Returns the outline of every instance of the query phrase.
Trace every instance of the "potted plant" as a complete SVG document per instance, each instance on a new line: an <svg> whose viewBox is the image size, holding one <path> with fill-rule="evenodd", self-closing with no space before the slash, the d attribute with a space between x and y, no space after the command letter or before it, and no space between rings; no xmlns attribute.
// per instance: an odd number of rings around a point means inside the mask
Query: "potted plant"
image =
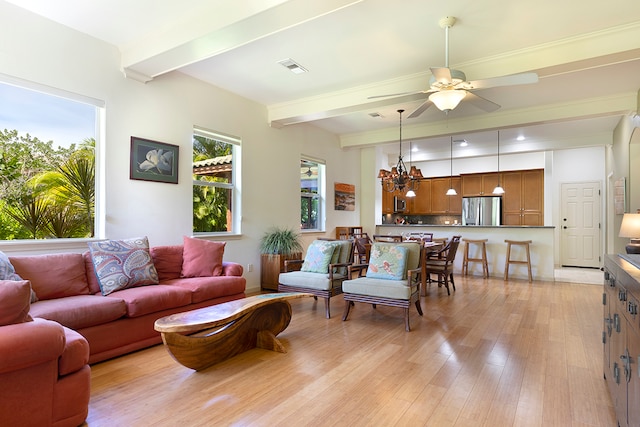
<svg viewBox="0 0 640 427"><path fill-rule="evenodd" d="M277 290L279 274L284 271L284 264L285 260L300 260L303 248L301 242L299 233L291 229L274 227L265 233L261 239L260 243L261 261L261 289Z"/></svg>

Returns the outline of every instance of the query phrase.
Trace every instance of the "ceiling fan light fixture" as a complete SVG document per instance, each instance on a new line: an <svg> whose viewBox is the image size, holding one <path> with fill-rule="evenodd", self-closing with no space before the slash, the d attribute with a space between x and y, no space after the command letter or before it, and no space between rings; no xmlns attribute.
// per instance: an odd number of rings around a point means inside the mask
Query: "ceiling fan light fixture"
<svg viewBox="0 0 640 427"><path fill-rule="evenodd" d="M466 91L462 90L443 90L445 91L434 92L429 96L429 100L440 110L446 112L455 109L462 100L466 95Z"/></svg>

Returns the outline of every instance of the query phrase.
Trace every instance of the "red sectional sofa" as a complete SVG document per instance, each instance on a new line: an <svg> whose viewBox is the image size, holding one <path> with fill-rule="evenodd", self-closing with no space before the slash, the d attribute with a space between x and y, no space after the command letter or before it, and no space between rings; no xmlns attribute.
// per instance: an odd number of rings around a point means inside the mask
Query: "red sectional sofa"
<svg viewBox="0 0 640 427"><path fill-rule="evenodd" d="M25 280L30 280L39 301L31 304L30 316L55 321L78 332L88 340L90 349L89 363L95 363L153 345L161 343L161 336L153 327L155 320L170 314L195 309L245 297L246 278L242 277L243 269L241 265L233 262L222 262L222 275L202 277L181 277L183 257L183 245L151 247L149 251L158 274L159 284L136 287L116 291L106 296L102 295L90 253L78 254L61 254L8 257L16 273Z"/></svg>
<svg viewBox="0 0 640 427"><path fill-rule="evenodd" d="M151 247L148 251L157 272L158 283L118 290L103 296L90 252L7 257L22 281L0 280L0 409L0 425L43 426L67 427L80 425L87 417L90 389L90 363L95 363L160 343L162 338L154 329L154 321L161 317L245 297L246 282L241 264L221 261L223 248L218 247L219 265L208 274L195 272L198 277L184 277L183 264L197 267L202 255L191 252L188 259L184 245ZM31 289L35 292L38 301L29 301ZM7 319L9 311L19 313ZM13 295L15 303L5 295Z"/></svg>

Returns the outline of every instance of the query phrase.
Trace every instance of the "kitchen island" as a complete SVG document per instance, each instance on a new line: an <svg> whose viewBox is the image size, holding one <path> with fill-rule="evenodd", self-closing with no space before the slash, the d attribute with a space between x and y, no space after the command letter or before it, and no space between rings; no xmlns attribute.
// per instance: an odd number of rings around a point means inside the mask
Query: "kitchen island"
<svg viewBox="0 0 640 427"><path fill-rule="evenodd" d="M554 226L474 226L450 225L408 224L404 225L388 224L376 225L376 234L383 235L399 235L418 232L433 233L434 238L446 237L450 238L454 235L460 235L464 239L470 239L474 240L487 239L487 255L489 267L489 275L493 277L503 277L506 257L506 245L505 240L531 240L531 263L534 280L554 280ZM526 265L512 265L510 269L509 278L529 280ZM460 272L462 268L464 242L461 241L454 264L456 272ZM511 259L524 259L524 248L513 246L511 253ZM482 266L478 263L469 263L469 274L482 276ZM477 257L474 251L478 249L474 244L471 248L470 257Z"/></svg>

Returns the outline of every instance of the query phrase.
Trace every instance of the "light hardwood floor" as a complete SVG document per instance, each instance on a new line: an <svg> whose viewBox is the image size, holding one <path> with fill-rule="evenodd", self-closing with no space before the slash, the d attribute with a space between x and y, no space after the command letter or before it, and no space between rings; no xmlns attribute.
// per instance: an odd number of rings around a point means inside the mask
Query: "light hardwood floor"
<svg viewBox="0 0 640 427"><path fill-rule="evenodd" d="M324 318L324 302L311 299L292 300L293 316L290 326L278 336L289 352L285 354L255 349L199 373L177 364L161 345L93 366L91 400L87 423L90 427L101 426L442 426L615 426L615 418L602 371L602 286L570 283L488 279L455 275L457 290L447 297L446 290L433 285L421 300L424 318L411 308L411 332L404 332L402 309L356 304L347 322L341 320L344 303L341 296L332 298L332 319Z"/></svg>

